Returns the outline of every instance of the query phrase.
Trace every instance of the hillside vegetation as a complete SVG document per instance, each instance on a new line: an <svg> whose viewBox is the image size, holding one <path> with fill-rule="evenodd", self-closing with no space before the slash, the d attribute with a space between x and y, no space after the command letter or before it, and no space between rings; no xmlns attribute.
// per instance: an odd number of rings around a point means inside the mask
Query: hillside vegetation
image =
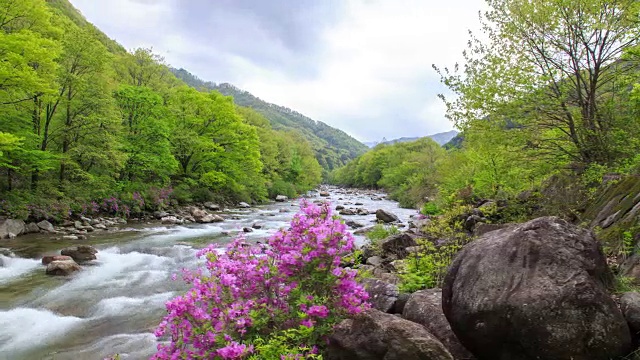
<svg viewBox="0 0 640 360"><path fill-rule="evenodd" d="M227 83L217 84L201 80L184 69L172 69L174 74L191 86L200 89L216 90L225 95L232 96L237 104L254 109L269 120L274 129L281 130L295 130L300 132L311 144L320 165L326 170L331 170L345 164L350 160L367 151L368 147L342 131L331 127L322 122L311 119L291 109L266 102L247 92Z"/></svg>
<svg viewBox="0 0 640 360"><path fill-rule="evenodd" d="M136 49L129 52L85 20L69 2L64 0L0 0L0 81L0 215L19 217L59 219L74 213L104 211L124 215L162 208L171 203L187 203L197 201L261 201L279 194L291 196L310 189L320 182L322 173L312 146L301 130L274 126L258 112L237 105L231 97L214 90L196 90L174 76L162 58L147 49ZM351 150L338 149L348 158Z"/></svg>
<svg viewBox="0 0 640 360"><path fill-rule="evenodd" d="M605 175L612 172L621 175L637 173L640 166L640 64L638 1L587 1L571 2L547 1L496 1L489 1L490 9L483 18L482 36L471 37L463 66L451 68L434 67L454 96L442 98L447 107L447 115L462 132L442 151L426 150L417 143L379 146L333 173L332 182L346 185L386 188L406 206L429 204L429 208L448 208L462 204L475 204L483 199L511 201L523 193L541 193L542 203L537 205L538 213L576 215L598 190ZM553 192L548 189L560 189L560 195L544 196ZM414 160L432 153L427 162Z"/></svg>

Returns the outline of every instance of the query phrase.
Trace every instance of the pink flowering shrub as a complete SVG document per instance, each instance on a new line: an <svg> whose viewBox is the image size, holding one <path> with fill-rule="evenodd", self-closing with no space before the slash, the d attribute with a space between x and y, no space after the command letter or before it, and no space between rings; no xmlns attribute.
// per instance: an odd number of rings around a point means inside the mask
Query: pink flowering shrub
<svg viewBox="0 0 640 360"><path fill-rule="evenodd" d="M341 257L353 251L354 239L339 220L332 217L329 203L319 206L303 201L301 212L295 215L288 230L281 230L270 239L266 245L250 246L240 238L229 244L223 253L212 245L197 254L206 258L205 268L194 272L185 271L184 279L193 286L187 293L166 303L168 313L157 329L156 337L169 339L169 344L160 344L154 359L231 359L266 358L267 354L259 354L264 348L272 352L274 342L286 352L280 354L282 359L302 359L319 353L326 342L326 336L337 322L349 315L360 312L369 307L366 291L355 281L356 271L340 267Z"/></svg>

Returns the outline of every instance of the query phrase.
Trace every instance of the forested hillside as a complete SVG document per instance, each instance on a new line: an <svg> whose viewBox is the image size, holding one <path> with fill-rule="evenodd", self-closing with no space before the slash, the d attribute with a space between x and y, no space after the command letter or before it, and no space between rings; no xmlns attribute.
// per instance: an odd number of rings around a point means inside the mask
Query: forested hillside
<svg viewBox="0 0 640 360"><path fill-rule="evenodd" d="M316 155L317 160L324 169L329 170L342 166L348 161L367 151L367 146L340 130L333 128L322 122L311 119L291 109L266 102L247 92L227 83L217 84L201 80L184 69L172 69L175 75L190 85L199 89L203 88L218 91L225 95L232 96L237 104L254 109L267 118L271 123L274 129L283 130L296 130L302 133L307 140L311 143Z"/></svg>
<svg viewBox="0 0 640 360"><path fill-rule="evenodd" d="M312 146L300 132L274 128L263 116L250 109L237 106L232 98L217 91L194 89L175 77L163 59L148 49L138 49L128 52L89 23L65 0L0 0L0 103L0 215L37 218L62 218L73 212L104 211L123 215L161 208L170 203L201 201L260 201L277 194L292 195L315 187L321 179L322 170L314 156Z"/></svg>

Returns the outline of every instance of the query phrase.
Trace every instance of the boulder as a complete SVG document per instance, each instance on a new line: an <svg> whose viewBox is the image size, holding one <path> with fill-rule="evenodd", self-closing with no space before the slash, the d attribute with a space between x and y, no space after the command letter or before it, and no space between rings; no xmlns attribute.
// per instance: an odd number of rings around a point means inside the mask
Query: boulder
<svg viewBox="0 0 640 360"><path fill-rule="evenodd" d="M262 229L263 227L263 225L258 223L253 223L251 227L254 229Z"/></svg>
<svg viewBox="0 0 640 360"><path fill-rule="evenodd" d="M632 333L637 341L640 337L640 293L636 292L627 292L622 295L620 299L620 307L623 314L625 318Z"/></svg>
<svg viewBox="0 0 640 360"><path fill-rule="evenodd" d="M155 211L153 214L154 218L160 220L163 218L168 217L170 214L164 211Z"/></svg>
<svg viewBox="0 0 640 360"><path fill-rule="evenodd" d="M345 222L345 226L346 225L353 229L356 229L364 227L364 225L355 221L351 220L349 220Z"/></svg>
<svg viewBox="0 0 640 360"><path fill-rule="evenodd" d="M378 267L382 265L383 263L383 259L379 256L371 256L366 259L366 264L376 267Z"/></svg>
<svg viewBox="0 0 640 360"><path fill-rule="evenodd" d="M346 208L342 205L337 205L335 208L336 211L339 211L344 209Z"/></svg>
<svg viewBox="0 0 640 360"><path fill-rule="evenodd" d="M238 205L239 208L251 208L251 205L247 204L249 203L244 202L240 202Z"/></svg>
<svg viewBox="0 0 640 360"><path fill-rule="evenodd" d="M209 223L220 222L224 221L224 217L223 219L221 216L214 214L208 214L203 217L198 219L199 218L194 219L199 223Z"/></svg>
<svg viewBox="0 0 640 360"><path fill-rule="evenodd" d="M164 216L166 217L162 217L161 220L162 224L167 224L171 225L182 224L184 223L184 220L180 219L175 216Z"/></svg>
<svg viewBox="0 0 640 360"><path fill-rule="evenodd" d="M417 323L423 326L432 334L441 341L456 360L461 360L474 359L473 355L462 345L452 330L442 310L442 293L440 289L429 289L415 292L409 296L402 312L403 318Z"/></svg>
<svg viewBox="0 0 640 360"><path fill-rule="evenodd" d="M575 226L555 217L544 217L488 233L465 246L452 263L444 280L443 295L443 311L459 341L479 359L500 359L523 360L544 359L607 360L627 355L631 349L631 336L624 317L607 291L614 281L599 243L590 231Z"/></svg>
<svg viewBox="0 0 640 360"><path fill-rule="evenodd" d="M191 216L193 216L195 222L201 222L202 219L209 215L206 211L198 208L192 207L191 209L190 207L190 212Z"/></svg>
<svg viewBox="0 0 640 360"><path fill-rule="evenodd" d="M370 213L367 209L359 208L356 211L357 215L369 215Z"/></svg>
<svg viewBox="0 0 640 360"><path fill-rule="evenodd" d="M15 255L10 249L6 248L0 248L0 255L11 258L15 257Z"/></svg>
<svg viewBox="0 0 640 360"><path fill-rule="evenodd" d="M66 240L79 240L79 236L77 235L65 235L61 237L63 238L61 239Z"/></svg>
<svg viewBox="0 0 640 360"><path fill-rule="evenodd" d="M373 308L385 312L390 312L393 308L396 301L399 295L399 290L397 286L374 278L369 278L362 280L362 284L369 295L369 301Z"/></svg>
<svg viewBox="0 0 640 360"><path fill-rule="evenodd" d="M38 226L35 222L31 222L25 225L25 230L24 232L25 234L36 233L40 232L40 228Z"/></svg>
<svg viewBox="0 0 640 360"><path fill-rule="evenodd" d="M360 228L354 231L353 234L356 235L365 235L370 232L376 227L374 226L368 226L366 227Z"/></svg>
<svg viewBox="0 0 640 360"><path fill-rule="evenodd" d="M41 260L43 265L47 265L52 262L55 261L67 261L69 260L74 261L72 260L74 259L69 256L61 255L52 255L48 256L43 256L42 260Z"/></svg>
<svg viewBox="0 0 640 360"><path fill-rule="evenodd" d="M243 232L248 233L255 231L252 228L248 227L244 227L243 230Z"/></svg>
<svg viewBox="0 0 640 360"><path fill-rule="evenodd" d="M21 220L11 219L7 219L5 220L0 220L0 239L4 239L9 237L9 234L14 234L16 236L23 234L25 230L25 222Z"/></svg>
<svg viewBox="0 0 640 360"><path fill-rule="evenodd" d="M394 304L392 311L393 314L398 314L402 315L406 306L407 303L410 298L411 294L404 293L400 293L397 298L396 302Z"/></svg>
<svg viewBox="0 0 640 360"><path fill-rule="evenodd" d="M379 208L376 212L376 219L385 223L388 223L395 222L399 221L398 217L394 214L385 210Z"/></svg>
<svg viewBox="0 0 640 360"><path fill-rule="evenodd" d="M356 215L356 211L355 211L352 209L344 209L340 211L339 214L345 216L349 216Z"/></svg>
<svg viewBox="0 0 640 360"><path fill-rule="evenodd" d="M326 191L322 191L318 194L322 197L329 197L330 195L330 193Z"/></svg>
<svg viewBox="0 0 640 360"><path fill-rule="evenodd" d="M80 245L78 246L66 248L61 251L61 255L69 256L75 261L79 263L93 260L97 259L96 255L98 251L94 247L87 245Z"/></svg>
<svg viewBox="0 0 640 360"><path fill-rule="evenodd" d="M215 211L220 211L221 208L220 205L216 204L212 202L206 202L205 204L204 202L204 207L208 209L208 210Z"/></svg>
<svg viewBox="0 0 640 360"><path fill-rule="evenodd" d="M485 234L489 232L497 230L502 229L508 226L507 224L499 224L481 223L477 223L473 229L473 235L477 237Z"/></svg>
<svg viewBox="0 0 640 360"><path fill-rule="evenodd" d="M276 202L284 202L288 200L288 197L283 195L277 195L275 199Z"/></svg>
<svg viewBox="0 0 640 360"><path fill-rule="evenodd" d="M107 228L105 224L101 223L98 223L93 226L96 230L107 230Z"/></svg>
<svg viewBox="0 0 640 360"><path fill-rule="evenodd" d="M47 265L46 272L47 275L63 276L67 276L73 273L82 269L75 261L71 260L59 260L57 261L53 261Z"/></svg>
<svg viewBox="0 0 640 360"><path fill-rule="evenodd" d="M405 258L408 254L407 248L417 246L417 242L409 235L405 233L393 235L383 240L380 245L384 256L387 256L388 254L392 254L396 255L399 259Z"/></svg>
<svg viewBox="0 0 640 360"><path fill-rule="evenodd" d="M453 360L452 356L441 343L422 326L394 315L385 313L375 309L371 309L356 315L352 318L343 321L335 327L334 331L329 337L329 343L326 360Z"/></svg>
<svg viewBox="0 0 640 360"><path fill-rule="evenodd" d="M74 228L80 230L84 229L84 226L82 222L80 221L74 221Z"/></svg>

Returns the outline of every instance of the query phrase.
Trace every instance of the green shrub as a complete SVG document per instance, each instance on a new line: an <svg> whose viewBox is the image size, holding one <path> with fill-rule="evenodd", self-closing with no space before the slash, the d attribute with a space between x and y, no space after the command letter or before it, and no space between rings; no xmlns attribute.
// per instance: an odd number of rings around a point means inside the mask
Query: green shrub
<svg viewBox="0 0 640 360"><path fill-rule="evenodd" d="M435 215L440 215L442 212L438 205L433 202L427 202L422 206L420 211L423 215L427 216L428 215L434 216Z"/></svg>

